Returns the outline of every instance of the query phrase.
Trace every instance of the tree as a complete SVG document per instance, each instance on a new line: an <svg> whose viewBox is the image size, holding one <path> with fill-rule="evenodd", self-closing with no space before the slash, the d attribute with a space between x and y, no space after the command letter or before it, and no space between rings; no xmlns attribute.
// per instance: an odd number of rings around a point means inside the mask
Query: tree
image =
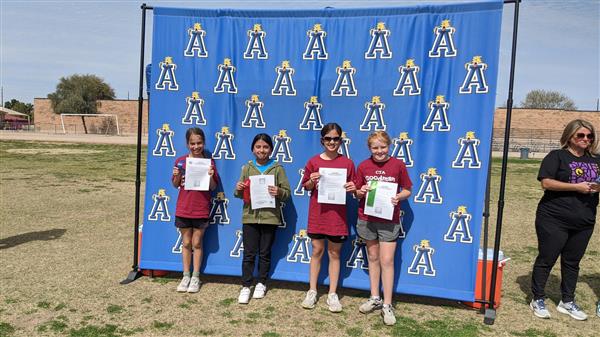
<svg viewBox="0 0 600 337"><path fill-rule="evenodd" d="M76 74L68 77L62 77L56 87L56 92L47 95L51 102L54 113L61 114L69 113L82 114L93 114L97 113L97 100L107 99L111 100L115 98L114 90L101 78L91 74L83 75ZM84 116L81 116L84 129L87 134L87 128L85 122Z"/></svg>
<svg viewBox="0 0 600 337"><path fill-rule="evenodd" d="M567 96L557 91L549 91L540 89L536 89L529 92L525 98L521 103L521 108L544 109L552 109L575 110L577 109L573 100Z"/></svg>
<svg viewBox="0 0 600 337"><path fill-rule="evenodd" d="M31 117L32 117L33 113L33 108L34 108L33 104L29 103L25 103L20 101L16 99L10 99L12 100L4 102L4 107L18 112L24 113Z"/></svg>
<svg viewBox="0 0 600 337"><path fill-rule="evenodd" d="M30 115L33 111L33 104L29 103L25 103L20 101L16 99L10 99L12 100L4 102L4 107L12 110Z"/></svg>

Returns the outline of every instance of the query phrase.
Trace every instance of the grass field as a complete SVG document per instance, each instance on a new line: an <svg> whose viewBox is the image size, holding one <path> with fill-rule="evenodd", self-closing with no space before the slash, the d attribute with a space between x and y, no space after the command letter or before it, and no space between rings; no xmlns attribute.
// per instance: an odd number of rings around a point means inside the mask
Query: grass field
<svg viewBox="0 0 600 337"><path fill-rule="evenodd" d="M144 277L129 285L118 285L131 268L135 165L135 147L120 145L90 145L36 142L2 141L0 145L0 221L0 336L260 336L265 337L288 336L542 336L600 336L600 318L592 316L595 302L600 296L600 234L596 230L581 265L580 281L577 290L578 303L591 315L588 321L578 322L556 312L554 306L560 299L559 281L560 267L555 267L548 284L549 306L553 316L551 320L536 319L528 309L530 269L536 253L536 241L533 223L536 205L542 192L535 178L540 162L511 160L509 163L501 249L512 259L504 270L501 306L494 326L485 326L479 313L456 302L412 296L395 296L395 304L398 322L394 327L383 326L379 314L362 315L357 309L368 294L364 291L340 289L344 312L332 315L325 307L325 297L321 297L315 310L307 311L299 307L308 285L302 283L272 282L267 297L244 306L237 305L239 279L219 276L202 277L205 283L198 294L178 294L174 291L179 275L157 278ZM496 159L493 164L491 225L495 225L500 165Z"/></svg>

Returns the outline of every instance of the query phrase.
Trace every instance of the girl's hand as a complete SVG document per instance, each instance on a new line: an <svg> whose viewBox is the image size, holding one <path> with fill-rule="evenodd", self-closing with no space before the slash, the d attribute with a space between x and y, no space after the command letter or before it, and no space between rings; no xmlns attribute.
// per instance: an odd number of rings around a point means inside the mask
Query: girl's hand
<svg viewBox="0 0 600 337"><path fill-rule="evenodd" d="M277 186L268 186L268 191L271 196L276 197L278 194L278 190L279 190Z"/></svg>
<svg viewBox="0 0 600 337"><path fill-rule="evenodd" d="M357 198L361 199L362 198L367 194L370 189L369 186L368 182L367 184L362 185L360 189L357 189L356 194Z"/></svg>
<svg viewBox="0 0 600 337"><path fill-rule="evenodd" d="M247 187L245 183L243 182L237 182L236 186L236 190L238 191L242 191L243 190Z"/></svg>
<svg viewBox="0 0 600 337"><path fill-rule="evenodd" d="M318 172L315 172L311 173L309 177L310 177L311 182L315 184L317 183L320 177L320 173Z"/></svg>
<svg viewBox="0 0 600 337"><path fill-rule="evenodd" d="M178 167L173 167L173 171L172 174L174 177L178 177L180 175L180 171Z"/></svg>
<svg viewBox="0 0 600 337"><path fill-rule="evenodd" d="M211 178L214 174L214 168L212 165L209 167L208 174Z"/></svg>
<svg viewBox="0 0 600 337"><path fill-rule="evenodd" d="M343 185L345 186L346 192L351 192L353 193L357 191L356 184L355 186L354 182L350 181Z"/></svg>
<svg viewBox="0 0 600 337"><path fill-rule="evenodd" d="M400 194L396 194L395 196L391 198L392 204L395 206L397 206L401 200L400 198Z"/></svg>

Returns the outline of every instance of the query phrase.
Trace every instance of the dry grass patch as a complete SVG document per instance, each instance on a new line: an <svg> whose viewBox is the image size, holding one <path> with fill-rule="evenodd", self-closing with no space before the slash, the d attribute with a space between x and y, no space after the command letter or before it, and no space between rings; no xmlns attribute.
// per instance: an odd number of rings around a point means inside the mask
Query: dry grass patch
<svg viewBox="0 0 600 337"><path fill-rule="evenodd" d="M402 295L395 296L398 324L393 327L384 326L378 313L363 315L356 310L368 295L364 290L340 289L344 311L340 314L330 314L325 305L326 288L319 288L320 300L314 310L305 310L299 307L307 289L307 284L277 281L270 282L266 299L252 301L247 305L237 305L240 278L220 276L202 276L203 284L198 294L179 294L175 292L179 276L176 272L162 278L142 278L126 287L119 284L131 267L135 166L135 146L62 144L1 141L0 146L0 184L2 196L0 203L0 287L0 336L28 336L37 335L60 336L308 336L463 336L593 336L600 328L600 319L592 317L586 322L577 322L556 312L553 305L559 301L559 266L555 267L548 285L552 320L536 320L528 309L530 268L536 253L536 242L533 222L535 210L541 191L535 178L539 161L510 161L508 174L502 243L502 250L512 259L504 270L503 296L495 326L484 326L482 315L453 301ZM599 234L596 230L581 266L577 298L590 315L600 293ZM46 155L24 156L13 151L26 148L88 151L96 151L79 155ZM495 160L492 187L492 219L495 219L499 163Z"/></svg>

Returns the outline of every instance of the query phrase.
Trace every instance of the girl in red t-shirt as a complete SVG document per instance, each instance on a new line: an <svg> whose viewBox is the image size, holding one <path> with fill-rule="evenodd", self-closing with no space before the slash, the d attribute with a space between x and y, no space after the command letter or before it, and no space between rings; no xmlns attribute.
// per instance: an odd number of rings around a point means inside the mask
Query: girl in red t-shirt
<svg viewBox="0 0 600 337"><path fill-rule="evenodd" d="M179 189L176 210L175 225L181 233L182 243L183 277L177 288L177 292L185 292L194 293L199 291L200 282L199 278L200 266L202 259L202 240L209 223L210 206L211 198L210 191L217 186L219 178L212 159L208 173L210 177L209 191L185 190L185 180L186 158L211 158L208 154L204 152L205 144L205 134L200 128L189 128L186 133L186 141L189 153L178 158L173 169L171 179L173 186ZM193 273L190 273L190 266L193 257Z"/></svg>
<svg viewBox="0 0 600 337"><path fill-rule="evenodd" d="M384 131L377 131L368 136L368 146L372 156L360 163L357 169L357 196L360 200L356 230L359 237L366 241L369 266L369 275L371 290L371 296L365 303L360 306L359 311L363 313L369 313L376 309L382 309L381 314L386 325L394 325L396 321L392 306L393 281L394 277L394 261L397 239L404 234L400 218L400 202L407 199L411 194L412 183L407 173L405 164L400 159L389 157L390 136ZM395 196L389 201L395 207L391 220L365 214L365 196L369 193L371 181L389 182L398 184ZM380 296L380 278L383 285L383 302Z"/></svg>
<svg viewBox="0 0 600 337"><path fill-rule="evenodd" d="M317 281L321 265L321 260L325 250L326 242L329 261L329 292L327 301L330 312L341 312L342 306L336 292L340 269L340 255L343 242L348 238L348 229L346 215L346 205L323 203L318 203L318 194L320 174L318 169L325 168L346 169L346 182L344 186L346 192L356 193L354 163L346 157L338 153L342 140L342 129L337 123L328 123L321 129L321 142L325 151L309 159L305 168L302 183L305 190L312 192L310 200L307 232L312 244L312 250L309 279L310 287L302 306L307 309L314 309L317 299Z"/></svg>

